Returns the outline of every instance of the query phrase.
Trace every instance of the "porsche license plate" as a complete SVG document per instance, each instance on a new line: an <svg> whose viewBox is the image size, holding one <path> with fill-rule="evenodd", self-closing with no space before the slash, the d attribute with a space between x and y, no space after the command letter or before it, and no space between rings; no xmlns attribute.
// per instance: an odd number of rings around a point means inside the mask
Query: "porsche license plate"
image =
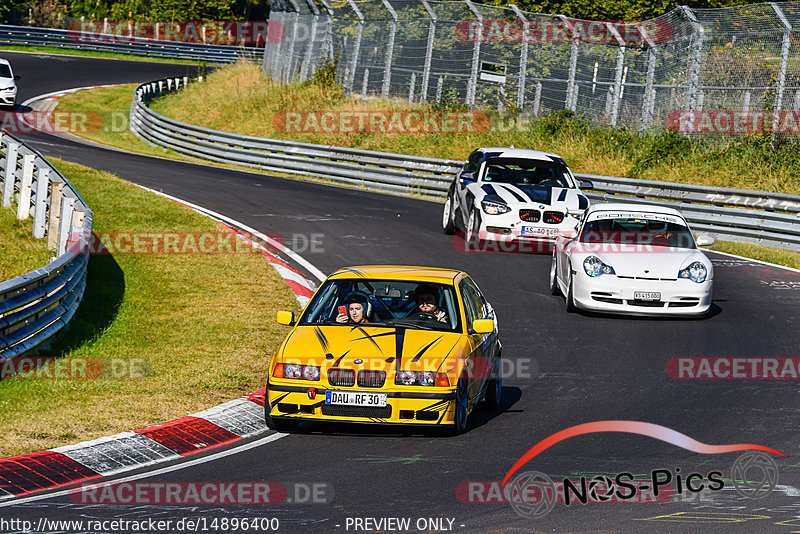
<svg viewBox="0 0 800 534"><path fill-rule="evenodd" d="M523 226L521 229L521 236L554 236L558 235L558 229L554 228L546 228L536 227Z"/></svg>
<svg viewBox="0 0 800 534"><path fill-rule="evenodd" d="M387 394L363 392L345 391L334 391L328 390L326 393L326 404L377 407L385 407L387 402Z"/></svg>
<svg viewBox="0 0 800 534"><path fill-rule="evenodd" d="M634 300L653 301L657 301L661 300L661 292L650 292L634 291Z"/></svg>

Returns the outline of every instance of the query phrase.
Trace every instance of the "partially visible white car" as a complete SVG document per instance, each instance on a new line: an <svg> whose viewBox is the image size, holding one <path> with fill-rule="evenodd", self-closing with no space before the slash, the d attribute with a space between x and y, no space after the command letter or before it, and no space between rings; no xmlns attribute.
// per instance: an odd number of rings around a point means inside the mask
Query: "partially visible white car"
<svg viewBox="0 0 800 534"><path fill-rule="evenodd" d="M0 106L14 108L16 105L17 90L16 81L20 79L20 76L14 75L10 64L7 60L0 58Z"/></svg>
<svg viewBox="0 0 800 534"><path fill-rule="evenodd" d="M713 270L711 261L697 247L714 244L714 237L701 234L695 241L686 221L677 209L645 204L608 203L591 205L572 232L562 232L555 242L550 273L550 290L555 295L562 293L566 298L566 310L571 312L578 308L597 312L657 315L706 316L712 301Z"/></svg>

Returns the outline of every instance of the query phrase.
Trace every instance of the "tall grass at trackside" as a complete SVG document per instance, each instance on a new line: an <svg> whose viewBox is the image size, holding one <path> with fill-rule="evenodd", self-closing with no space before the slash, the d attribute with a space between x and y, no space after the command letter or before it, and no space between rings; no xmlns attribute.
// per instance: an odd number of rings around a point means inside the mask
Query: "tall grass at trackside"
<svg viewBox="0 0 800 534"><path fill-rule="evenodd" d="M12 208L0 208L0 282L7 280L46 265L50 261L51 253L46 249L46 239L33 239L32 234L32 222L31 218L21 221L16 218L16 206Z"/></svg>
<svg viewBox="0 0 800 534"><path fill-rule="evenodd" d="M260 253L231 254L99 255L90 256L88 279L83 301L68 328L44 354L62 356L68 361L85 358L102 360L107 369L114 364L119 372L131 363L138 378L68 380L0 379L0 457L58 446L160 423L198 411L248 393L264 385L269 359L288 331L273 320L278 309L299 310L293 294ZM55 159L53 163L68 177L94 211L94 232L220 232L221 225L178 204L152 194L107 173Z"/></svg>
<svg viewBox="0 0 800 534"><path fill-rule="evenodd" d="M409 104L403 100L346 98L341 89L329 83L280 84L266 79L257 64L238 64L221 68L206 76L204 82L190 85L187 89L154 102L153 109L172 118L207 127L250 135L462 160L477 146L513 146L556 152L577 172L800 194L800 145L788 141L771 146L769 136L759 135L739 137L721 144L694 142L674 133L639 135L624 129L595 128L582 119L563 112L524 122L522 129L508 128L510 122L506 114L501 126L482 133L452 134L346 134L285 133L276 128L273 120L279 113L287 111L370 111L437 110L437 105ZM501 124L496 112L488 111L494 124Z"/></svg>

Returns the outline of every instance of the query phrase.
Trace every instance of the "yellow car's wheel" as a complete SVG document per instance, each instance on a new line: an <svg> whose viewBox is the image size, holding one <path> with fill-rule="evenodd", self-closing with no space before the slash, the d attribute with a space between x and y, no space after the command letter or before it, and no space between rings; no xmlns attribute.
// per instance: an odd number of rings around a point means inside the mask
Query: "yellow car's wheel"
<svg viewBox="0 0 800 534"><path fill-rule="evenodd" d="M264 407L265 409L265 422L267 427L272 430L279 432L283 432L293 430L297 426L295 421L289 421L278 419L273 419L270 413L271 409L269 401L269 386L267 382L267 387L265 391Z"/></svg>
<svg viewBox="0 0 800 534"><path fill-rule="evenodd" d="M468 402L467 381L463 377L458 381L456 389L455 408L453 433L457 434L461 434L466 431L468 415Z"/></svg>

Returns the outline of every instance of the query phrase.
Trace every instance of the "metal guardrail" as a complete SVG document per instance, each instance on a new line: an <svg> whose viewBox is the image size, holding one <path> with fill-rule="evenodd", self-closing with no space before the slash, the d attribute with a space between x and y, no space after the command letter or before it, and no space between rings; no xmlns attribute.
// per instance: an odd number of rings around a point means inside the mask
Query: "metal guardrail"
<svg viewBox="0 0 800 534"><path fill-rule="evenodd" d="M57 257L47 265L7 281L0 283L0 361L25 354L41 346L66 325L75 312L82 298L86 282L88 258L85 247L76 246L86 242L75 237L88 235L92 228L92 212L67 179L38 152L21 141L5 133L0 133L0 189L3 209L16 208L17 219L32 219L32 233L35 238L46 239L49 248L57 251Z"/></svg>
<svg viewBox="0 0 800 534"><path fill-rule="evenodd" d="M223 163L229 163L271 171L326 179L338 183L397 194L443 198L464 162L255 137L209 129L168 118L153 111L147 104L153 99L186 86L190 81L188 77L157 80L142 84L135 89L130 114L130 128L133 133L148 143L169 148L183 154ZM649 203L668 205L680 209L695 230L712 233L723 239L800 251L800 196L747 190L583 174L575 174L578 178L592 180L595 189L587 194L593 201L640 202L644 199Z"/></svg>
<svg viewBox="0 0 800 534"><path fill-rule="evenodd" d="M242 59L260 62L264 48L175 42L150 39L139 37L128 39L115 35L81 37L79 32L72 30L4 25L0 25L0 44L13 45L42 46L69 49L116 53L154 58L202 61L213 63L234 63Z"/></svg>

